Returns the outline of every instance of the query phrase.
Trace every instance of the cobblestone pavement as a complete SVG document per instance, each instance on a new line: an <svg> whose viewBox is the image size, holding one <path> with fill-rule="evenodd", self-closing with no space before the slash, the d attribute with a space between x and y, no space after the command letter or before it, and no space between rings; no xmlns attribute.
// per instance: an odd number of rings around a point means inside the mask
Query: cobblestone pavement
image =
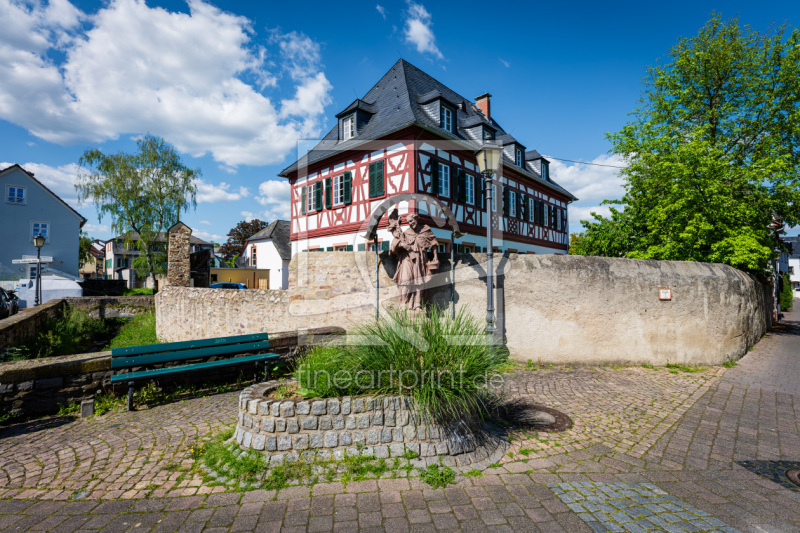
<svg viewBox="0 0 800 533"><path fill-rule="evenodd" d="M233 425L237 392L188 400L131 413L122 412L76 421L52 418L0 429L0 531L343 531L642 531L800 531L800 491L770 480L779 469L800 459L800 312L787 314L786 326L774 329L736 367L692 373L646 368L604 368L521 372L509 377L509 391L570 414L575 427L558 434L532 432L517 434L507 457L480 477L458 477L455 485L435 491L415 478L381 479L347 484L331 483L273 491L225 492L225 488L203 486L201 480L179 471L193 465L188 450L199 440Z"/></svg>

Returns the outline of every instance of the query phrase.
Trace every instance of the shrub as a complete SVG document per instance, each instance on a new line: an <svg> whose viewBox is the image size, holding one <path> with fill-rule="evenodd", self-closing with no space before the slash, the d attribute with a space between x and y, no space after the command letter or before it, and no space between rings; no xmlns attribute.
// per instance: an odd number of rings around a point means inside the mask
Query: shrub
<svg viewBox="0 0 800 533"><path fill-rule="evenodd" d="M488 384L488 379L504 369L508 362L507 352L498 344L491 343L484 331L485 324L462 310L454 319L439 309L411 317L399 310L390 310L385 317L355 329L355 342L345 345L331 345L314 348L301 362L295 374L307 396L312 395L323 397L366 394L381 395L405 394L413 397L417 412L423 419L446 423L475 416L486 417L497 397Z"/></svg>
<svg viewBox="0 0 800 533"><path fill-rule="evenodd" d="M792 309L794 296L791 283L790 276L787 274L783 276L782 287L780 293L780 306L782 311L788 311Z"/></svg>
<svg viewBox="0 0 800 533"><path fill-rule="evenodd" d="M42 330L22 345L19 350L19 358L38 358L73 354L87 352L92 348L93 343L109 338L119 322L115 319L99 319L91 318L85 310L67 307L58 319L47 319Z"/></svg>

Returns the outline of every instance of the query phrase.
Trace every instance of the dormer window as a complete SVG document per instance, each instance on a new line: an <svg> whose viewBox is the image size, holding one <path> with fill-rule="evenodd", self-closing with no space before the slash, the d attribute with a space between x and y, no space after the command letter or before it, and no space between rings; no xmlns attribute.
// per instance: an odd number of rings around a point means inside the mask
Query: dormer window
<svg viewBox="0 0 800 533"><path fill-rule="evenodd" d="M454 133L454 125L453 116L454 114L452 109L444 105L441 105L440 124L442 128L446 131L450 133Z"/></svg>
<svg viewBox="0 0 800 533"><path fill-rule="evenodd" d="M495 135L494 131L484 127L483 130L483 140L486 141L490 141L495 140Z"/></svg>
<svg viewBox="0 0 800 533"><path fill-rule="evenodd" d="M355 136L355 118L353 114L343 119L342 123L343 135L343 140L349 140Z"/></svg>
<svg viewBox="0 0 800 533"><path fill-rule="evenodd" d="M520 167L523 168L525 167L524 158L524 153L522 149L516 146L515 151L515 164Z"/></svg>
<svg viewBox="0 0 800 533"><path fill-rule="evenodd" d="M549 181L549 164L550 163L543 159L541 161L541 173L542 179Z"/></svg>

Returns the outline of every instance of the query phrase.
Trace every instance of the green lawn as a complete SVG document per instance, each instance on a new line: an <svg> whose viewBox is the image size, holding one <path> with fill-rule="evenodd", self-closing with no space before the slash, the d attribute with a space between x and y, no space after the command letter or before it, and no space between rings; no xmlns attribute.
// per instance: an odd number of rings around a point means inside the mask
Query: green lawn
<svg viewBox="0 0 800 533"><path fill-rule="evenodd" d="M105 349L110 349L160 343L156 335L156 322L155 313L151 312L136 316L127 323L123 325L118 334Z"/></svg>

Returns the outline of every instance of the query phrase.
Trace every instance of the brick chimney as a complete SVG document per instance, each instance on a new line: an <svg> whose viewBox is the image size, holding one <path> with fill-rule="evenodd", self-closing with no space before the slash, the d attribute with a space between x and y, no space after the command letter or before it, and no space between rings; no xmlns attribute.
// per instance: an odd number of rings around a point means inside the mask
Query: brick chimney
<svg viewBox="0 0 800 533"><path fill-rule="evenodd" d="M491 119L491 106L490 102L491 94L486 93L475 98L475 102L478 107L488 119Z"/></svg>

